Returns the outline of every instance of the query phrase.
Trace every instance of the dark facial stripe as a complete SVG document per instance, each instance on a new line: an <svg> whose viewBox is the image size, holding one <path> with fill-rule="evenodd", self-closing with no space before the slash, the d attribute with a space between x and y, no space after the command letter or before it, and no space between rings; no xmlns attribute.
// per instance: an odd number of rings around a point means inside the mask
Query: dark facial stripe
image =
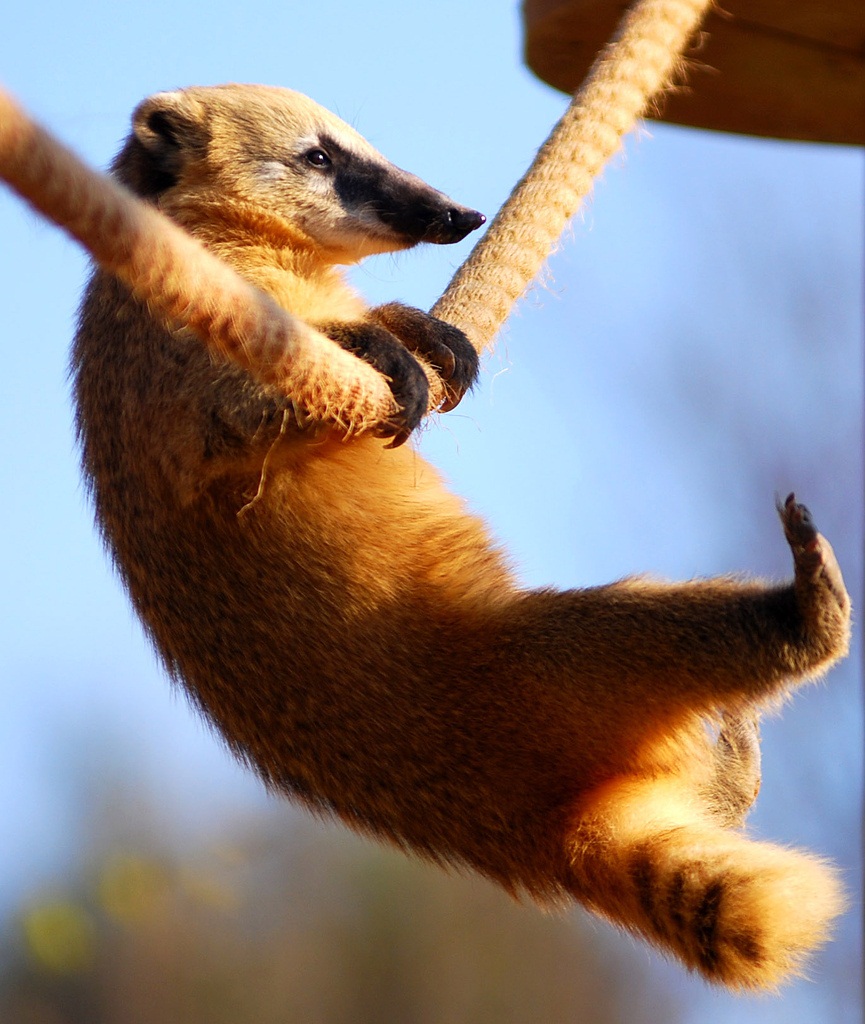
<svg viewBox="0 0 865 1024"><path fill-rule="evenodd" d="M485 221L482 215L455 204L448 197L427 185L420 179L388 163L380 164L342 151L335 161L334 189L345 209L350 212L374 213L380 221L396 235L411 243L421 242L446 243L458 241Z"/></svg>

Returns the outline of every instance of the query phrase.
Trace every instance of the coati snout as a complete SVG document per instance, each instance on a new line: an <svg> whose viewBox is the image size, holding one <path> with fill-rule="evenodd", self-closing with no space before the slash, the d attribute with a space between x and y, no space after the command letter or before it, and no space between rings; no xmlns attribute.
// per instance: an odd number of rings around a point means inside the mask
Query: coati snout
<svg viewBox="0 0 865 1024"><path fill-rule="evenodd" d="M457 204L448 196L430 186L417 176L405 171L378 155L359 154L330 136L325 136L318 147L306 154L307 160L322 176L331 175L334 190L346 213L359 218L369 228L373 216L410 246L420 243L449 244L458 242L485 222L485 216L477 211Z"/></svg>
<svg viewBox="0 0 865 1024"><path fill-rule="evenodd" d="M486 221L485 216L477 211L457 204L447 196L429 186L418 177L389 164L383 167L352 164L344 172L337 174L335 186L338 194L350 210L355 202L374 212L381 221L411 244L426 242L437 244L449 244L459 242Z"/></svg>

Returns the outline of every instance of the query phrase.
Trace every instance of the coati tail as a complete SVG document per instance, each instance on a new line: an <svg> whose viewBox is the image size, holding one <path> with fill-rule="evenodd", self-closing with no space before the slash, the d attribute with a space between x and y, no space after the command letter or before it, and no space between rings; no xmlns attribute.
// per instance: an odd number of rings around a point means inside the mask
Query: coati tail
<svg viewBox="0 0 865 1024"><path fill-rule="evenodd" d="M674 956L712 982L740 990L773 990L788 977L802 974L810 954L828 939L831 922L844 908L843 891L831 867L819 859L801 852L751 840L711 822L679 779L613 780L598 789L582 810L571 836L572 880L574 894L591 909Z"/></svg>

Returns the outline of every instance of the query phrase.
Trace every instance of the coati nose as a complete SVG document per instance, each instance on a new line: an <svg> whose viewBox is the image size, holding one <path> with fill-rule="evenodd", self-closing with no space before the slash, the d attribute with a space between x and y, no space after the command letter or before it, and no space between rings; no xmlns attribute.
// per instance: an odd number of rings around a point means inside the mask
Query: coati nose
<svg viewBox="0 0 865 1024"><path fill-rule="evenodd" d="M447 235L447 242L457 242L461 240L468 234L485 223L486 217L478 211L462 207L451 207L445 211L443 219L445 223L445 229L443 233Z"/></svg>
<svg viewBox="0 0 865 1024"><path fill-rule="evenodd" d="M425 242L431 242L435 244L451 244L461 241L465 236L485 223L486 217L477 211L461 206L452 205L439 207L434 217L427 225L421 240ZM439 193L440 198L446 198Z"/></svg>

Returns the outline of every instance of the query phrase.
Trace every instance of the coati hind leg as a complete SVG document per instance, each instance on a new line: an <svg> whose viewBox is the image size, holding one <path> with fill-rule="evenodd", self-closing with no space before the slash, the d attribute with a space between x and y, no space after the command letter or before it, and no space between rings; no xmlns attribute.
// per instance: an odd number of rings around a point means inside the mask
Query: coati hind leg
<svg viewBox="0 0 865 1024"><path fill-rule="evenodd" d="M673 776L653 779L625 777L607 782L582 801L569 840L574 894L596 912L678 957L709 980L742 989L774 988L788 975L800 973L810 953L827 939L831 921L844 907L843 891L831 869L823 861L801 852L752 841L722 827L697 806L686 780Z"/></svg>
<svg viewBox="0 0 865 1024"><path fill-rule="evenodd" d="M700 791L715 820L729 828L742 825L758 794L761 783L761 764L759 716L755 711L723 712L714 754L711 779Z"/></svg>
<svg viewBox="0 0 865 1024"><path fill-rule="evenodd" d="M846 653L849 636L850 602L831 546L817 531L807 510L790 496L779 510L794 562L794 579L785 586L720 578L670 584L636 578L601 587L563 592L535 591L518 594L498 621L497 651L512 673L548 679L567 689L569 676L579 681L572 696L595 708L619 709L619 718L651 724L683 712L716 713L723 708L736 712L775 698L798 681L814 677ZM631 714L626 714L625 703L632 703Z"/></svg>

